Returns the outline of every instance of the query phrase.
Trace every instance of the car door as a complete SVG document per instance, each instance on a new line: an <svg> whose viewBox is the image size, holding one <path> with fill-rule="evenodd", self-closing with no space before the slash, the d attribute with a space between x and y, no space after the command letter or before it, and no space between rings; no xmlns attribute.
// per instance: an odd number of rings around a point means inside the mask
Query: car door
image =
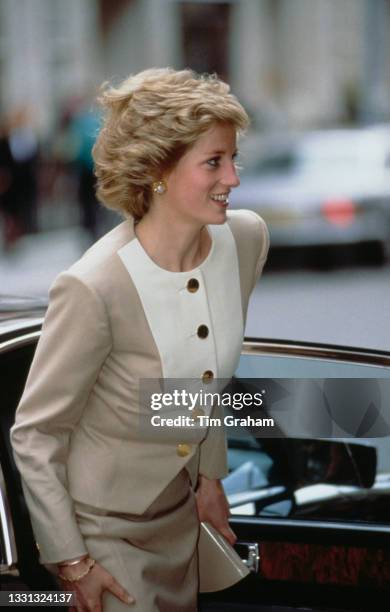
<svg viewBox="0 0 390 612"><path fill-rule="evenodd" d="M242 385L259 389L284 388L290 384L328 390L327 405L338 402L340 393L344 393L340 414L332 412L334 432L329 431L329 419L321 421L319 404L324 402L324 393L311 393L309 407L315 414L311 424L322 426L300 436L299 426L292 427L293 438L288 436L288 428L273 437L266 431L263 436L244 427L240 433L228 427L230 472L224 483L231 507L231 526L239 538L236 549L251 569L251 574L233 587L218 593L201 595L201 610L289 610L301 608L313 610L387 610L390 582L390 440L388 428L390 421L390 354L382 352L294 342L247 340L235 375ZM365 406L349 405L345 389L369 389ZM295 399L291 394L284 398L284 409ZM351 411L356 418L348 421L345 416ZM367 400L368 396L375 398L375 405ZM298 409L302 408L302 394L298 402Z"/></svg>
<svg viewBox="0 0 390 612"><path fill-rule="evenodd" d="M21 397L39 336L42 321L41 317L21 318L15 312L15 318L3 323L0 327L0 374L1 384L0 421L0 572L2 589L15 590L31 588L37 590L55 590L57 586L53 578L38 561L38 554L26 505L24 500L20 477L13 459L9 435L9 431L15 419L15 411Z"/></svg>

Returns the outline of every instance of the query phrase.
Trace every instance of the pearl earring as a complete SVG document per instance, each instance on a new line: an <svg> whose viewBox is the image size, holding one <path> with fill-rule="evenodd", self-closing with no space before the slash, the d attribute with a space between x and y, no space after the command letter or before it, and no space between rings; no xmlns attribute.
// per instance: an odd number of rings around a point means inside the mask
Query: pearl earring
<svg viewBox="0 0 390 612"><path fill-rule="evenodd" d="M166 181L161 180L153 182L152 186L153 192L160 195L164 194L167 190L167 186L165 182Z"/></svg>

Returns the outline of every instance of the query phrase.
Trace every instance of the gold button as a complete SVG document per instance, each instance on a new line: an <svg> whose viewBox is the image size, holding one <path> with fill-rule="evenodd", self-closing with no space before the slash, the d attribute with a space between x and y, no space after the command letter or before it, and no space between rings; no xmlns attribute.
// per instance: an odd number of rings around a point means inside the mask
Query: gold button
<svg viewBox="0 0 390 612"><path fill-rule="evenodd" d="M200 408L195 408L192 413L193 418L197 418L205 415L204 410Z"/></svg>
<svg viewBox="0 0 390 612"><path fill-rule="evenodd" d="M208 337L209 331L208 327L205 325L200 325L197 330L197 334L199 338L204 339Z"/></svg>
<svg viewBox="0 0 390 612"><path fill-rule="evenodd" d="M197 279L193 278L192 278L188 281L187 286L187 290L192 293L195 293L199 288L199 282Z"/></svg>
<svg viewBox="0 0 390 612"><path fill-rule="evenodd" d="M214 374L211 370L207 370L203 373L202 377L202 381L206 384L212 382L214 378Z"/></svg>
<svg viewBox="0 0 390 612"><path fill-rule="evenodd" d="M191 451L191 446L188 444L182 443L184 444L178 444L177 447L176 451L178 456L183 457L187 456Z"/></svg>

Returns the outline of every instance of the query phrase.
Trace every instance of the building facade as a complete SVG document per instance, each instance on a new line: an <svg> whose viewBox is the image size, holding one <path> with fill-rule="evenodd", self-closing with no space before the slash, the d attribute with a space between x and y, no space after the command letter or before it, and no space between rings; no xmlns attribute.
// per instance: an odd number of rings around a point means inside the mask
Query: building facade
<svg viewBox="0 0 390 612"><path fill-rule="evenodd" d="M44 131L49 128L58 109L71 96L92 94L103 79L118 80L131 73L153 66L191 67L199 71L215 71L230 82L234 91L248 108L258 129L271 129L275 126L305 127L334 125L341 122L390 120L390 0L78 0L0 0L0 106L3 112L22 103L33 106L38 126Z"/></svg>

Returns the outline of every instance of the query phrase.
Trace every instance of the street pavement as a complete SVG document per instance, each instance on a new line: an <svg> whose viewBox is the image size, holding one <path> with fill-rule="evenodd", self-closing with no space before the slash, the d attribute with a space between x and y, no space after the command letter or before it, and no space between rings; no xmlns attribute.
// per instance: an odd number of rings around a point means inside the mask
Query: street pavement
<svg viewBox="0 0 390 612"><path fill-rule="evenodd" d="M318 342L390 351L390 265L382 267L348 267L326 272L322 271L284 271L265 273L253 292L248 311L246 334L250 336Z"/></svg>
<svg viewBox="0 0 390 612"><path fill-rule="evenodd" d="M31 234L21 238L9 251L0 253L0 294L34 296L47 296L49 287L57 275L75 262L88 247L88 236L82 229L77 227Z"/></svg>

